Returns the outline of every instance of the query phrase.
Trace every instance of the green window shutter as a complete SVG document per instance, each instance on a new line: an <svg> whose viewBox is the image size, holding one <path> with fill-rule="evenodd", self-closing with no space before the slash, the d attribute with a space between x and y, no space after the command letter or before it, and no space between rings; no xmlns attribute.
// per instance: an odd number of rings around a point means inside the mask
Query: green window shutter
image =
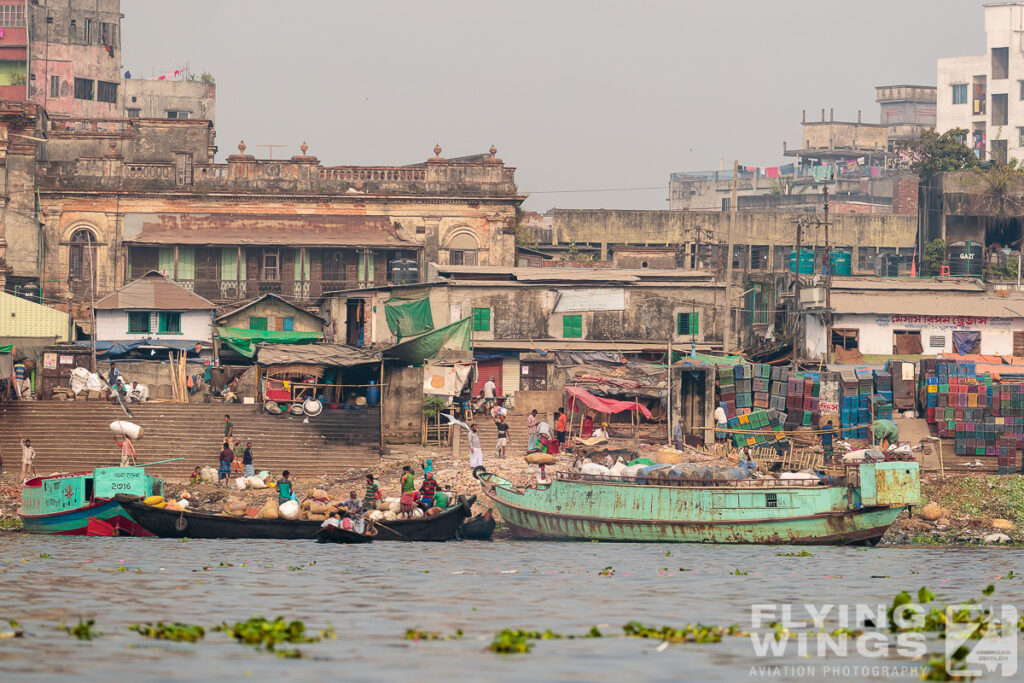
<svg viewBox="0 0 1024 683"><path fill-rule="evenodd" d="M158 333L167 334L176 334L181 333L181 314L176 312L162 312L159 314Z"/></svg>
<svg viewBox="0 0 1024 683"><path fill-rule="evenodd" d="M267 317L249 317L249 330L267 330Z"/></svg>
<svg viewBox="0 0 1024 683"><path fill-rule="evenodd" d="M294 331L294 317L286 317L282 319L282 331Z"/></svg>
<svg viewBox="0 0 1024 683"><path fill-rule="evenodd" d="M676 326L677 330L676 334L680 336L686 334L686 330L688 329L688 314L681 313L677 313L677 324Z"/></svg>
<svg viewBox="0 0 1024 683"><path fill-rule="evenodd" d="M563 338L582 338L582 315L565 315L563 318Z"/></svg>
<svg viewBox="0 0 1024 683"><path fill-rule="evenodd" d="M145 334L150 332L150 312L140 312L130 311L128 314L128 333L133 334Z"/></svg>
<svg viewBox="0 0 1024 683"><path fill-rule="evenodd" d="M698 319L699 313L691 313L689 321L689 335L697 336L699 332L699 323L698 325L699 317Z"/></svg>
<svg viewBox="0 0 1024 683"><path fill-rule="evenodd" d="M490 331L490 308L473 308L473 331Z"/></svg>

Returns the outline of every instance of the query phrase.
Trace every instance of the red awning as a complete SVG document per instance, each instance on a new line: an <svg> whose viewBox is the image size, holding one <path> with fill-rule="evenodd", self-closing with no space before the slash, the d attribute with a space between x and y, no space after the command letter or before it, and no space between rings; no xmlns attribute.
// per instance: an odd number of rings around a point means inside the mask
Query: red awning
<svg viewBox="0 0 1024 683"><path fill-rule="evenodd" d="M598 397L579 387L566 387L566 391L575 399L580 401L587 406L601 413L617 413L626 411L639 410L646 418L651 418L651 412L643 405L636 402L623 401ZM570 408L576 412L574 402L570 400Z"/></svg>

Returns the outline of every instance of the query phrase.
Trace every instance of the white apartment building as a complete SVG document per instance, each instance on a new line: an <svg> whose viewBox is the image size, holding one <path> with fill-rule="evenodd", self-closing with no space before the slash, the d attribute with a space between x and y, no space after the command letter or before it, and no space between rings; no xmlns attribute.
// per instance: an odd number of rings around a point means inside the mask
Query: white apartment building
<svg viewBox="0 0 1024 683"><path fill-rule="evenodd" d="M1024 161L1024 2L1000 2L984 4L986 51L981 55L937 59L937 104L936 129L941 133L957 127L968 130L965 141L980 158L1005 162L1011 158Z"/></svg>

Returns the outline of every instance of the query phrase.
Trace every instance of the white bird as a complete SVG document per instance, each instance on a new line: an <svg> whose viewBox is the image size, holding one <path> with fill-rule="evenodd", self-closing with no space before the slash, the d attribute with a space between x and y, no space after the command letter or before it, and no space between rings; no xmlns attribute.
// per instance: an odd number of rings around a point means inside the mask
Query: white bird
<svg viewBox="0 0 1024 683"><path fill-rule="evenodd" d="M456 419L452 416L446 413L441 413L441 416L447 419L449 424L456 424L460 426L468 431L470 431L469 425L464 422L460 421Z"/></svg>

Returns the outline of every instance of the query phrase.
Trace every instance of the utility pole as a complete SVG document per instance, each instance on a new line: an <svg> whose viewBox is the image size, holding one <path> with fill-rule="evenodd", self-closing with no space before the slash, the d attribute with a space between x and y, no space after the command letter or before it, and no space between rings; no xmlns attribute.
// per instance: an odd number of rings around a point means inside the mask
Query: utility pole
<svg viewBox="0 0 1024 683"><path fill-rule="evenodd" d="M801 283L800 279L802 267L802 234L806 219L806 216L800 216L794 222L797 230L796 237L795 279L794 288L794 322L792 330L792 362L794 370L796 370L799 354L798 335L799 337L801 306L800 297Z"/></svg>
<svg viewBox="0 0 1024 683"><path fill-rule="evenodd" d="M832 320L831 305L831 292L833 265L831 261L831 246L829 240L829 209L828 184L826 179L823 189L824 221L825 257L825 320L829 322L825 326L826 347L825 352L825 360L826 364L830 361Z"/></svg>
<svg viewBox="0 0 1024 683"><path fill-rule="evenodd" d="M733 256L732 252L733 246L734 224L736 216L737 204L738 170L738 160L734 160L732 184L732 192L730 208L730 219L728 224L726 260L725 323L723 338L723 351L725 355L729 354L732 343L733 329L732 302L732 282Z"/></svg>
<svg viewBox="0 0 1024 683"><path fill-rule="evenodd" d="M89 255L90 261L89 275L90 279L89 284L89 293L90 313L92 329L91 342L90 346L91 350L91 370L98 373L97 358L97 349L96 345L97 337L97 325L95 309L95 288L97 283L96 270L96 242L90 233L90 238L86 245L86 251Z"/></svg>

